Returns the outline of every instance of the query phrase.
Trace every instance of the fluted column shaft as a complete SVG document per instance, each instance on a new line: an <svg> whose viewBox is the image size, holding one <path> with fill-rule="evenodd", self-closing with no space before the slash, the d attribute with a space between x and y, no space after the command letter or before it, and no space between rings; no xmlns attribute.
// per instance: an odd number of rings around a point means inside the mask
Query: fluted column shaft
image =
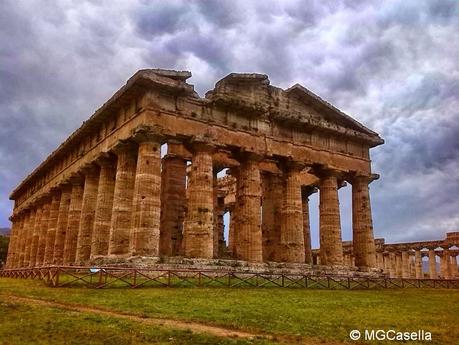
<svg viewBox="0 0 459 345"><path fill-rule="evenodd" d="M410 265L409 258L409 254L407 251L403 251L401 255L401 257L402 263L401 261L402 269L402 278L408 278L410 277L410 273L409 266Z"/></svg>
<svg viewBox="0 0 459 345"><path fill-rule="evenodd" d="M283 192L281 175L271 174L264 174L262 177L262 228L262 247L263 261L280 261L279 252L281 228L281 215Z"/></svg>
<svg viewBox="0 0 459 345"><path fill-rule="evenodd" d="M308 186L302 187L302 202L303 224L304 243L305 253L305 263L309 264L313 263L312 259L312 255L311 234L310 227L309 204L309 196L314 192L314 187Z"/></svg>
<svg viewBox="0 0 459 345"><path fill-rule="evenodd" d="M322 265L343 265L343 252L341 231L337 177L333 174L325 174L320 180L320 235L320 260Z"/></svg>
<svg viewBox="0 0 459 345"><path fill-rule="evenodd" d="M395 253L391 252L389 253L390 267L389 274L390 278L393 278L398 277L398 272L397 257Z"/></svg>
<svg viewBox="0 0 459 345"><path fill-rule="evenodd" d="M284 256L282 261L296 263L305 263L305 251L303 225L303 215L301 191L300 168L296 166L291 166L286 169L285 174L283 202L281 212L282 217L281 226L281 236L280 240L282 249Z"/></svg>
<svg viewBox="0 0 459 345"><path fill-rule="evenodd" d="M128 256L130 248L130 243L132 211L134 192L136 166L137 164L137 148L131 144L125 143L117 146L114 151L118 157L117 164L116 177L113 202L113 207L110 232L109 253L110 256Z"/></svg>
<svg viewBox="0 0 459 345"><path fill-rule="evenodd" d="M113 203L116 175L116 168L115 159L109 156L98 158L96 161L100 168L97 197L95 208L94 221L91 244L91 253L90 258L93 259L100 257L107 256L108 254Z"/></svg>
<svg viewBox="0 0 459 345"><path fill-rule="evenodd" d="M21 251L21 257L20 259L21 263L20 267L29 267L33 240L34 233L35 221L37 211L36 207L30 210L30 216L28 217L27 224L26 233L22 241L21 246L22 250Z"/></svg>
<svg viewBox="0 0 459 345"><path fill-rule="evenodd" d="M396 272L395 276L398 278L402 278L403 276L403 270L402 255L401 253L397 253L395 258L396 266Z"/></svg>
<svg viewBox="0 0 459 345"><path fill-rule="evenodd" d="M84 187L84 181L80 180L72 181L72 192L71 199L69 207L68 216L67 227L66 231L64 248L63 263L67 265L75 263L76 255L78 234L81 216L81 210L83 197Z"/></svg>
<svg viewBox="0 0 459 345"><path fill-rule="evenodd" d="M423 278L422 261L421 251L419 250L415 250L415 275L417 279L421 279Z"/></svg>
<svg viewBox="0 0 459 345"><path fill-rule="evenodd" d="M69 210L72 194L72 184L62 184L61 187L61 196L59 204L58 214L56 226L56 230L54 242L53 259L52 259L54 264L59 265L63 264L64 251L65 241L67 229Z"/></svg>
<svg viewBox="0 0 459 345"><path fill-rule="evenodd" d="M428 252L429 258L429 275L431 279L437 279L436 259L436 255L434 249L429 249L429 254Z"/></svg>
<svg viewBox="0 0 459 345"><path fill-rule="evenodd" d="M451 258L450 273L451 278L457 278L458 276L458 266L457 261L456 254L451 254Z"/></svg>
<svg viewBox="0 0 459 345"><path fill-rule="evenodd" d="M161 203L160 199L161 187L161 138L152 136L147 136L139 139L138 155L136 173L134 190L133 211L133 225L131 233L131 254L134 256L138 255L159 256L160 234L160 221Z"/></svg>
<svg viewBox="0 0 459 345"><path fill-rule="evenodd" d="M43 264L46 246L47 235L50 210L51 202L51 198L47 196L43 205L41 219L40 223L39 236L38 242L36 259L35 266L42 266Z"/></svg>
<svg viewBox="0 0 459 345"><path fill-rule="evenodd" d="M235 248L235 225L234 214L235 216L234 209L235 207L233 203L233 205L229 206L229 221L228 242L228 250L232 258L233 256L234 258Z"/></svg>
<svg viewBox="0 0 459 345"><path fill-rule="evenodd" d="M16 217L10 221L12 222L11 228L8 247L7 250L7 254L5 266L6 269L12 268L15 254L15 251L14 246L17 240L18 234L18 226L19 221L18 217Z"/></svg>
<svg viewBox="0 0 459 345"><path fill-rule="evenodd" d="M191 172L188 182L188 203L187 212L184 225L184 252L185 256L195 258L213 258L213 224L214 212L213 189L213 167L211 149L204 145L195 145L192 160Z"/></svg>
<svg viewBox="0 0 459 345"><path fill-rule="evenodd" d="M376 251L374 239L369 189L369 178L365 176L356 176L352 178L352 212L353 234L353 247L357 267L364 268L376 267Z"/></svg>
<svg viewBox="0 0 459 345"><path fill-rule="evenodd" d="M57 225L61 196L61 192L57 190L52 192L52 197L49 214L48 223L48 227L46 237L46 241L44 259L44 265L49 265L53 263L54 251Z"/></svg>
<svg viewBox="0 0 459 345"><path fill-rule="evenodd" d="M96 206L98 191L100 170L98 166L92 165L83 170L85 177L84 187L82 199L81 211L77 241L76 263L80 264L84 264L89 261L91 254L91 244L94 225Z"/></svg>
<svg viewBox="0 0 459 345"><path fill-rule="evenodd" d="M29 263L28 267L35 267L39 241L40 232L41 228L41 222L43 207L43 205L38 205L37 208L34 221L33 227L32 242L31 240L30 250Z"/></svg>
<svg viewBox="0 0 459 345"><path fill-rule="evenodd" d="M16 239L15 246L15 254L13 260L13 267L16 268L21 267L20 264L24 257L25 246L24 243L26 239L27 235L27 221L29 217L31 211L27 210L21 214L19 232L18 230L18 235Z"/></svg>
<svg viewBox="0 0 459 345"><path fill-rule="evenodd" d="M213 184L214 188L214 194L213 192L214 200L214 227L213 244L214 258L219 258L223 254L225 249L224 234L224 223L223 219L224 213L224 200L218 196L217 175L214 170L213 178L214 178Z"/></svg>
<svg viewBox="0 0 459 345"><path fill-rule="evenodd" d="M168 154L162 159L161 186L161 208L160 231L160 254L167 256L177 256L183 253L182 243L183 239L183 224L185 216L186 200L185 196L186 194L186 160L179 156L170 153L170 143L168 149Z"/></svg>
<svg viewBox="0 0 459 345"><path fill-rule="evenodd" d="M451 274L450 276L451 270L450 265L451 267L450 253L449 249L445 249L445 247L442 254L442 260L441 264L443 276L444 279L451 279Z"/></svg>
<svg viewBox="0 0 459 345"><path fill-rule="evenodd" d="M253 262L259 262L263 261L262 252L261 209L260 211L261 201L261 177L256 157L249 156L242 158L238 175L236 197L237 227L237 238L236 255L237 259Z"/></svg>

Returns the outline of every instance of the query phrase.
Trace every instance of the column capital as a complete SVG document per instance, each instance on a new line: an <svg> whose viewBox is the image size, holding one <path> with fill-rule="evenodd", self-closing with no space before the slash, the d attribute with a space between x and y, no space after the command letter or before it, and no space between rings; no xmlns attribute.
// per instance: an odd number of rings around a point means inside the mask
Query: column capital
<svg viewBox="0 0 459 345"><path fill-rule="evenodd" d="M348 174L346 174L345 178L350 184L363 183L361 184L366 183L367 185L378 179L379 179L380 175L378 174L363 174L359 172L351 172Z"/></svg>
<svg viewBox="0 0 459 345"><path fill-rule="evenodd" d="M141 125L137 127L132 131L132 139L137 142L152 141L161 142L165 140L164 130L165 129L158 125Z"/></svg>
<svg viewBox="0 0 459 345"><path fill-rule="evenodd" d="M115 156L109 152L102 152L94 161L94 163L98 165L100 167L106 166L115 167L116 160L116 156Z"/></svg>
<svg viewBox="0 0 459 345"><path fill-rule="evenodd" d="M263 159L263 156L260 154L255 152L245 151L241 151L234 154L235 159L240 162L244 162L248 161L259 162Z"/></svg>
<svg viewBox="0 0 459 345"><path fill-rule="evenodd" d="M138 150L137 145L133 142L129 140L120 140L115 143L115 145L111 148L111 152L118 156L121 154L128 154L137 155Z"/></svg>
<svg viewBox="0 0 459 345"><path fill-rule="evenodd" d="M318 192L318 187L313 185L308 185L306 186L301 186L301 194L303 199L306 199L313 194Z"/></svg>
<svg viewBox="0 0 459 345"><path fill-rule="evenodd" d="M330 166L316 164L311 167L310 172L320 178L329 177L337 177L335 178L340 179L344 178L345 172L337 169Z"/></svg>
<svg viewBox="0 0 459 345"><path fill-rule="evenodd" d="M99 166L93 163L89 163L89 164L84 165L80 170L83 175L86 176L94 176L98 175L99 171Z"/></svg>
<svg viewBox="0 0 459 345"><path fill-rule="evenodd" d="M61 194L61 188L59 186L55 186L50 189L50 193L53 198L56 197Z"/></svg>
<svg viewBox="0 0 459 345"><path fill-rule="evenodd" d="M72 186L76 186L83 185L84 181L84 176L80 173L74 173L65 181L64 182L64 183L68 183L72 185Z"/></svg>

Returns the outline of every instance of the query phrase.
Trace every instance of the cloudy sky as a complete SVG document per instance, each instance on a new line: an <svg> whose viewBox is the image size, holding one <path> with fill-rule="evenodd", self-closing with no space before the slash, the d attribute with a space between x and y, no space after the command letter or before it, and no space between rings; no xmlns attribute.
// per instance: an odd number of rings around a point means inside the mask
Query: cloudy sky
<svg viewBox="0 0 459 345"><path fill-rule="evenodd" d="M7 199L11 190L137 70L143 68L167 68L193 71L191 81L201 96L219 79L231 72L258 72L268 74L272 84L285 88L299 82L377 132L386 140L386 144L372 150L373 168L382 178L371 185L375 234L392 242L442 238L447 231L459 231L459 5L456 0L338 1L112 1L39 1L3 0L0 5L0 226L9 226L12 203ZM351 239L350 187L340 190L342 210L343 239ZM311 202L314 241L317 245L317 196Z"/></svg>

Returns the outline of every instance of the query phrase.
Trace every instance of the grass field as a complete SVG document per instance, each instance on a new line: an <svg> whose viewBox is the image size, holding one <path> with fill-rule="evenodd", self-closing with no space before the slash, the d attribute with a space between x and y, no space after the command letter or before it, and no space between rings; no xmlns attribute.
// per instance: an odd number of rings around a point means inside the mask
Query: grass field
<svg viewBox="0 0 459 345"><path fill-rule="evenodd" d="M79 288L47 288L39 281L1 278L0 283L0 344L58 344L62 343L89 344L254 344L299 343L309 344L326 343L358 343L349 339L349 332L354 329L392 329L402 331L416 331L420 329L431 332L433 340L430 344L459 344L459 290L416 289L349 291L287 289L187 288L115 289L98 290ZM118 317L116 313L138 316L146 320L153 319L176 320L208 325L270 337L239 338L219 337L211 334L191 332L183 329L150 325L134 320ZM88 311L65 310L65 305L90 307L113 312L113 315L101 315ZM15 296L55 302L61 305L38 305L23 299L15 300Z"/></svg>

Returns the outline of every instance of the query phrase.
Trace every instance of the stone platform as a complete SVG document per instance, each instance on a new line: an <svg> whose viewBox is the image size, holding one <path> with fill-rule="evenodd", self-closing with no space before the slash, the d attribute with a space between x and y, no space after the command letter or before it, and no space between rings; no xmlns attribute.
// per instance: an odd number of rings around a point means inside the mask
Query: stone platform
<svg viewBox="0 0 459 345"><path fill-rule="evenodd" d="M194 259L179 257L140 257L118 258L105 258L94 259L91 264L96 267L112 267L145 269L158 270L183 270L204 271L202 270L225 272L250 273L269 274L292 274L318 276L333 276L354 277L377 278L384 278L385 274L381 270L377 269L366 271L359 271L357 267L341 266L329 266L289 263L268 262L256 263L238 260L222 259Z"/></svg>

